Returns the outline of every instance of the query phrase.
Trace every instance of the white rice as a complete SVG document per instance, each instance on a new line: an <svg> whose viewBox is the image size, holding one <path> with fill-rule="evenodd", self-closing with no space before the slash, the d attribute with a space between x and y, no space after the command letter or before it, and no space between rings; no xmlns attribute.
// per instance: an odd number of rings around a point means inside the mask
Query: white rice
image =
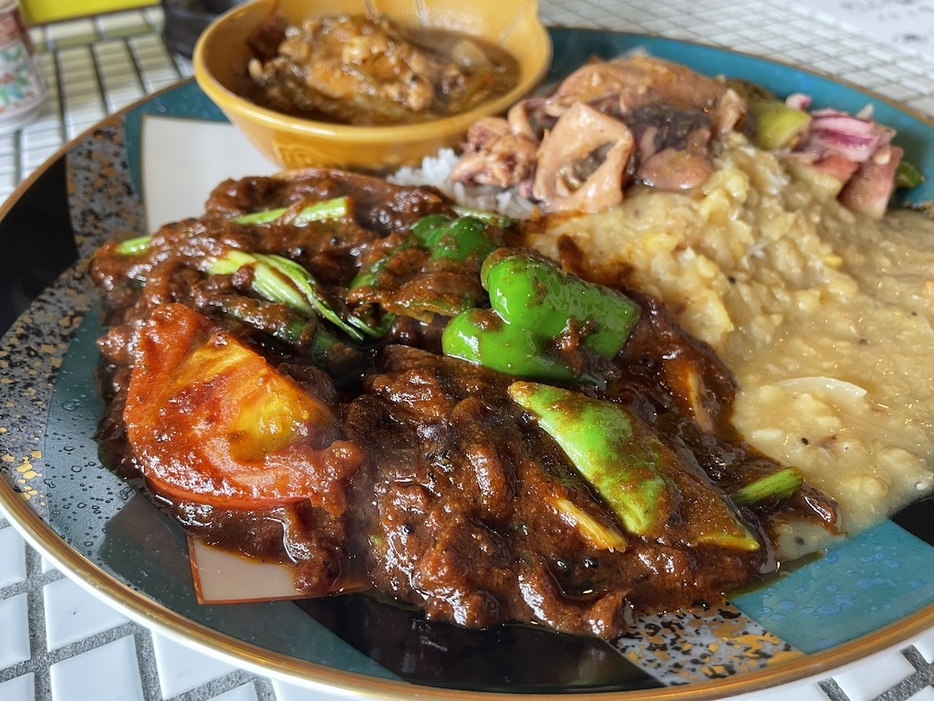
<svg viewBox="0 0 934 701"><path fill-rule="evenodd" d="M461 183L451 183L450 176L459 159L453 149L447 148L439 151L438 155L425 157L419 167L409 167L401 168L387 178L390 182L405 186L433 186L462 206L484 211L494 212L517 219L528 219L535 215L537 209L534 204L516 196L514 190L488 186L468 187Z"/></svg>

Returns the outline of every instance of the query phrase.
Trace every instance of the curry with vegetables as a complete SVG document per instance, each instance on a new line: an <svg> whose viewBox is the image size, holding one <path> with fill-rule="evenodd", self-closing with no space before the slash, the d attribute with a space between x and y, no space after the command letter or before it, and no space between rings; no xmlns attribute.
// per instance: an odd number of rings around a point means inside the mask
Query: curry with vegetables
<svg viewBox="0 0 934 701"><path fill-rule="evenodd" d="M405 187L345 172L313 170L223 182L213 192L202 216L163 226L150 236L104 245L93 258L90 272L102 295L106 335L100 340L102 392L110 404L99 437L114 468L143 478L150 495L196 539L263 561L285 563L294 570L296 586L308 597L351 591L381 591L435 619L477 628L507 622L537 623L567 633L610 638L625 632L635 611L668 609L714 598L777 566L772 537L778 524L800 521L835 529L835 504L803 482L799 471L768 460L741 441L730 424L734 379L710 348L685 333L656 300L634 290L586 282L520 245L523 225L506 217L461 208L431 187Z"/></svg>
<svg viewBox="0 0 934 701"><path fill-rule="evenodd" d="M357 125L393 125L417 123L458 114L509 92L519 81L518 61L506 51L479 38L439 28L405 28L384 16L336 15L306 20L299 25L287 25L275 15L257 28L251 39L252 57L247 68L252 83L248 96L259 105L290 115L330 122Z"/></svg>

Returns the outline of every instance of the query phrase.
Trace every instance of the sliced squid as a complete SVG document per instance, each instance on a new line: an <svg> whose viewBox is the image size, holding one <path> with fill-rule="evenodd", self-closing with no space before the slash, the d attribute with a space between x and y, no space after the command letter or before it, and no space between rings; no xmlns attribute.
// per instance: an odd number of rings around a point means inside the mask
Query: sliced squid
<svg viewBox="0 0 934 701"><path fill-rule="evenodd" d="M583 103L577 103L568 110L545 136L538 150L538 164L533 185L533 196L543 202L544 209L549 212L574 211L595 213L616 205L622 201L627 167L635 146L633 135L623 123L598 111Z"/></svg>
<svg viewBox="0 0 934 701"><path fill-rule="evenodd" d="M661 103L680 110L696 109L709 113L715 134L723 134L731 130L745 118L746 103L722 82L701 75L685 66L642 54L636 54L609 61L594 61L583 66L566 78L549 101L549 111L557 116L577 102L594 102L611 96L619 102L619 114L626 114L646 105Z"/></svg>

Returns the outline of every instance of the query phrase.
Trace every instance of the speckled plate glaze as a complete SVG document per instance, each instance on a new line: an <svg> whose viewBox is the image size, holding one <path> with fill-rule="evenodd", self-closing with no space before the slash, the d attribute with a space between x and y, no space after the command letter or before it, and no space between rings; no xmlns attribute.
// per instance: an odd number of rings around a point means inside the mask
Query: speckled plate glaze
<svg viewBox="0 0 934 701"><path fill-rule="evenodd" d="M528 626L503 626L483 632L427 623L415 612L374 596L356 595L323 600L227 606L199 606L193 598L184 534L131 485L101 466L93 436L102 411L93 378L99 329L93 294L85 275L85 258L99 245L120 231L143 232L141 124L147 114L203 121L224 120L194 84L188 81L107 120L71 144L28 181L0 212L0 256L7 272L1 280L0 329L8 329L0 345L0 441L0 500L21 531L54 562L140 622L260 673L377 699L466 699L533 694L546 698L573 693L579 698L708 699L785 684L880 651L934 627L934 500L923 500L878 527L774 581L713 606L637 620L632 633L612 644L558 635ZM819 103L855 112L871 101L878 119L898 129L898 141L926 173L934 173L934 126L878 98L813 74L727 51L660 38L582 30L553 30L555 80L593 55L608 57L637 48L686 64L706 74L754 80L777 93L807 92ZM934 200L934 182L911 193L913 205Z"/></svg>

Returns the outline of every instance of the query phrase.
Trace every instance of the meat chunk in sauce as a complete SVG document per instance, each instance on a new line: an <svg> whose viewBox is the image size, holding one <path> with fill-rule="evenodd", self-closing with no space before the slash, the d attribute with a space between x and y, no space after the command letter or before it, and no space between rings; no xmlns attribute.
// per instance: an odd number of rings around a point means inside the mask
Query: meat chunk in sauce
<svg viewBox="0 0 934 701"><path fill-rule="evenodd" d="M527 422L506 397L507 377L461 362L399 345L385 348L380 372L367 381L367 392L350 405L345 425L351 439L382 446L371 470L376 507L368 533L373 544L371 576L377 587L424 608L427 617L477 627L508 621L538 622L568 633L611 636L624 629L633 606L679 607L740 584L759 568L762 554L715 547L685 548L672 531L669 544L629 538L625 548L597 548L559 506L568 502L608 529L616 528L611 514L593 496L552 440Z"/></svg>
<svg viewBox="0 0 934 701"><path fill-rule="evenodd" d="M678 491L651 534L630 533L558 444L508 394L514 378L439 353L437 330L457 311L451 300L484 306L480 254L433 257L413 233L418 223L458 216L450 202L431 188L405 188L360 175L314 170L277 177L224 182L215 189L202 217L164 226L139 249L111 243L98 250L89 269L101 292L108 333L100 340L102 392L109 403L99 436L115 468L143 475L151 494L193 537L226 549L294 567L297 586L311 597L358 589L379 590L423 609L427 618L481 628L509 621L538 623L566 633L612 637L624 633L634 610L673 608L716 597L775 565L769 538L770 523L790 515L832 525L834 506L806 487L792 499L736 509L727 495L746 479L778 469L745 446L729 428L732 378L710 349L687 336L653 299L633 294L643 312L629 340L616 358L589 359L601 383L572 387L579 395L627 408L665 447ZM316 281L316 293L337 317L364 307L386 322L377 335L353 341L320 317L300 318L302 333L293 333L296 311L255 291L253 264L223 274L211 272L212 262L230 250L290 260ZM347 197L351 205L327 220L298 223L294 215L309 202ZM698 528L716 528L727 523L747 529L753 548L697 537ZM506 245L518 232L498 229L490 245ZM284 212L260 224L241 216L273 210ZM568 337L567 353L585 351Z"/></svg>

